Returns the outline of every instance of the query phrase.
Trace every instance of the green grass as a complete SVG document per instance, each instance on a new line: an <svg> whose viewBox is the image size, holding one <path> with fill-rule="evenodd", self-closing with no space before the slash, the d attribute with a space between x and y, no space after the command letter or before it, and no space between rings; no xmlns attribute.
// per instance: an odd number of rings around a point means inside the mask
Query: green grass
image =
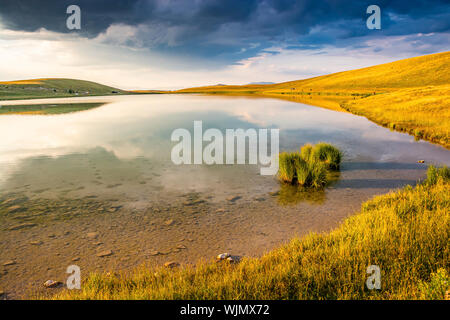
<svg viewBox="0 0 450 320"><path fill-rule="evenodd" d="M283 183L297 184L303 187L321 188L327 184L327 170L338 170L342 159L342 153L335 147L327 143L322 142L313 146L309 144L304 145L299 152L295 152L289 153L285 152L280 154L279 159L279 168L278 177Z"/></svg>
<svg viewBox="0 0 450 320"><path fill-rule="evenodd" d="M76 104L57 104L51 105L47 104L27 105L4 105L0 107L0 115L15 114L23 114L46 115L52 115L69 113L88 110L102 106L105 103L80 103Z"/></svg>
<svg viewBox="0 0 450 320"><path fill-rule="evenodd" d="M330 233L318 234L314 233L300 239L296 238L289 243L258 258L245 258L238 264L203 262L194 267L182 267L173 269L151 266L142 266L130 273L94 273L82 279L82 290L65 290L56 294L52 299L270 299L442 299L449 288L450 252L450 183L444 168L436 171L437 175L414 187L409 186L386 195L378 196L362 205L361 212L348 218L336 229ZM381 272L381 290L368 290L365 284L368 276L365 271L369 265L379 265Z"/></svg>
<svg viewBox="0 0 450 320"><path fill-rule="evenodd" d="M334 170L339 170L343 155L339 149L328 143L320 142L313 147L311 151L312 152L311 156L318 159L326 164L327 168Z"/></svg>
<svg viewBox="0 0 450 320"><path fill-rule="evenodd" d="M431 185L436 184L438 180L442 178L446 180L450 180L450 169L446 166L436 168L435 166L431 165L430 165L427 170L427 178L426 183L433 184Z"/></svg>
<svg viewBox="0 0 450 320"><path fill-rule="evenodd" d="M296 152L292 153L284 152L279 154L279 169L278 176L280 180L286 183L292 183L294 180L296 176L296 159L300 159L300 155Z"/></svg>
<svg viewBox="0 0 450 320"><path fill-rule="evenodd" d="M99 96L108 95L127 94L128 92L115 88L89 81L70 79L36 79L34 80L11 81L5 82L0 82L0 100L34 99L39 98L53 98L62 97L85 96Z"/></svg>

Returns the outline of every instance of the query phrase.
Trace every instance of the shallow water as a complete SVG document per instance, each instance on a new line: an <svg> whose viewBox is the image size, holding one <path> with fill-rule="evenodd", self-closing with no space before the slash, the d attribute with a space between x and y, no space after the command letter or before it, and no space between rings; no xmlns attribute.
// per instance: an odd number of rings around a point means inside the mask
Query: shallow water
<svg viewBox="0 0 450 320"><path fill-rule="evenodd" d="M248 256L258 256L295 236L312 231L325 231L334 227L347 216L358 210L362 202L373 196L424 178L427 164L450 164L450 151L443 148L379 126L362 117L287 101L265 98L227 97L192 95L138 95L109 97L53 99L48 103L109 102L100 108L71 114L46 116L14 115L0 116L0 263L0 289L7 292L7 298L17 298L40 287L48 278L64 281L67 265L78 264L83 271L130 268L144 262L159 264L171 260L183 263L194 263L202 258L209 259L222 252ZM184 127L192 132L194 120L203 120L203 129L280 128L280 150L295 150L305 143L332 142L344 151L345 156L341 171L325 191L301 192L296 188L279 185L274 176L260 176L258 165L174 165L170 159L171 148L176 144L170 141L172 130ZM98 257L97 253L106 250L113 251L109 257ZM46 100L33 100L27 103L45 104ZM13 260L16 264L3 266L7 260ZM23 104L23 100L8 103Z"/></svg>

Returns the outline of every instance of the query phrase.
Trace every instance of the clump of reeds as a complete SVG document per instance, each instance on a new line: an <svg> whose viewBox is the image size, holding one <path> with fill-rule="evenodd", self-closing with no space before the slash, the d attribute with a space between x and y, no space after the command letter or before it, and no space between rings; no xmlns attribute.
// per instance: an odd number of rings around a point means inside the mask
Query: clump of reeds
<svg viewBox="0 0 450 320"><path fill-rule="evenodd" d="M329 169L334 170L338 170L340 166L342 159L342 153L339 149L332 145L328 143L320 142L313 147L312 152L312 156L317 158L321 161L325 163Z"/></svg>
<svg viewBox="0 0 450 320"><path fill-rule="evenodd" d="M295 159L300 158L300 156L297 152L291 153L284 152L279 155L279 169L278 176L281 181L288 183L293 181L296 175L295 163Z"/></svg>
<svg viewBox="0 0 450 320"><path fill-rule="evenodd" d="M342 159L342 154L340 150L328 143L318 143L317 145L313 146L309 144L304 145L299 152L294 152L290 153L286 152L280 154L279 159L279 171L278 176L281 181L285 183L297 184L305 187L322 188L327 182L327 169L332 170L338 170Z"/></svg>

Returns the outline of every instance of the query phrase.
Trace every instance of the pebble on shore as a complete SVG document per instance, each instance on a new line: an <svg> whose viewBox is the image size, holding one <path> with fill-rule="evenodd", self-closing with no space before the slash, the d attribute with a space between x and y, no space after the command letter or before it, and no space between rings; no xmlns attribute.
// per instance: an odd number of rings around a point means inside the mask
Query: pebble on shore
<svg viewBox="0 0 450 320"><path fill-rule="evenodd" d="M110 256L114 253L110 250L104 250L106 251L102 251L98 253L97 254L98 257L105 257Z"/></svg>
<svg viewBox="0 0 450 320"><path fill-rule="evenodd" d="M51 280L47 280L44 284L44 287L49 288L54 288L60 286L62 283L58 281Z"/></svg>
<svg viewBox="0 0 450 320"><path fill-rule="evenodd" d="M168 261L170 262L166 262L164 265L164 267L169 268L174 268L179 266L180 264L174 261Z"/></svg>
<svg viewBox="0 0 450 320"><path fill-rule="evenodd" d="M7 260L9 261L5 261L3 264L3 266L9 266L14 265L17 263L13 260Z"/></svg>

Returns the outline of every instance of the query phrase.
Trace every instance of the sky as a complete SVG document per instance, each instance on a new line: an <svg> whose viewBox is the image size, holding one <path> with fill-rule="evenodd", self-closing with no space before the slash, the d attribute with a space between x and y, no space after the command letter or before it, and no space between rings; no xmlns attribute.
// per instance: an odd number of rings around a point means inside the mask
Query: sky
<svg viewBox="0 0 450 320"><path fill-rule="evenodd" d="M406 58L450 50L450 0L393 0L360 0L356 1L340 0L82 0L0 0L0 81L24 79L61 77L89 80L125 89L176 89L203 85L290 81L379 64ZM70 5L78 5L81 10L81 30L68 30L66 22L70 15L65 12ZM379 5L381 12L381 29L367 29L366 21L370 15L366 12L368 5Z"/></svg>

